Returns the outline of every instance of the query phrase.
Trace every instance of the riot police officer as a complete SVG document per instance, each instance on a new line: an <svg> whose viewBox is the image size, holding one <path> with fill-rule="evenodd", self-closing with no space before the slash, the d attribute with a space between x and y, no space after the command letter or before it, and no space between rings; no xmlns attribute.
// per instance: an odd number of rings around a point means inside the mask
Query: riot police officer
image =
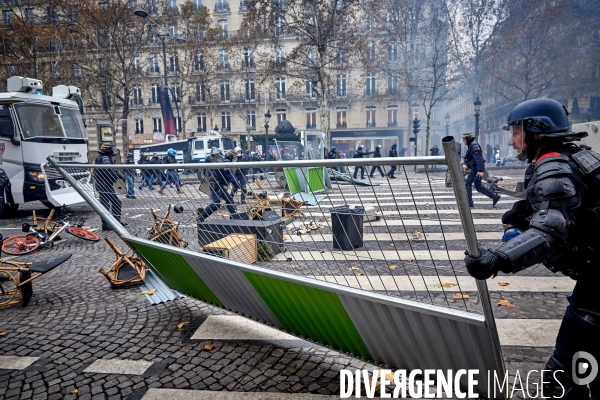
<svg viewBox="0 0 600 400"><path fill-rule="evenodd" d="M329 151L327 155L327 159L339 159L339 155L336 147L332 147L330 151ZM338 171L338 168L336 167L332 167L333 170Z"/></svg>
<svg viewBox="0 0 600 400"><path fill-rule="evenodd" d="M352 158L362 158L373 153L369 152L365 152L363 146L358 146L357 151ZM356 166L354 170L353 179L357 179L358 172L360 169L361 175L361 180L365 179L364 175L365 171L365 167L363 166Z"/></svg>
<svg viewBox="0 0 600 400"><path fill-rule="evenodd" d="M389 157L398 157L397 148L397 144L393 143L389 152ZM393 179L397 178L394 175L395 172L398 166L394 165L390 167L390 171L386 174L389 179Z"/></svg>
<svg viewBox="0 0 600 400"><path fill-rule="evenodd" d="M243 168L239 168L234 170L234 176L238 182L239 186L241 190L241 195L240 199L242 204L246 204L247 180L246 175L248 170ZM234 152L236 153L237 161L235 162L245 162L250 160L245 158L241 147L234 147ZM234 187L232 191L231 196L233 198L238 190Z"/></svg>
<svg viewBox="0 0 600 400"><path fill-rule="evenodd" d="M493 200L493 206L495 206L501 197L500 195L494 193L489 189L483 185L482 180L484 173L484 161L481 148L475 139L473 133L463 134L463 142L467 147L467 151L464 158L466 166L465 170L468 174L465 183L470 207L474 206L472 198L472 186L474 185L476 190Z"/></svg>
<svg viewBox="0 0 600 400"><path fill-rule="evenodd" d="M216 168L209 170L210 188L212 203L205 208L198 208L198 215L197 219L198 223L202 223L213 213L220 208L221 201L225 201L228 211L232 214L236 212L231 195L228 190L231 183L234 191L240 189L239 183L235 177L231 169L227 168L216 169ZM237 156L235 152L231 150L227 150L222 158L217 162L229 162L233 163L237 161Z"/></svg>
<svg viewBox="0 0 600 400"><path fill-rule="evenodd" d="M380 165L376 166L372 166L369 176L370 178L374 178L374 173L377 169L383 178L385 175ZM382 157L381 152L382 145L377 145L373 154L373 158L380 158Z"/></svg>
<svg viewBox="0 0 600 400"><path fill-rule="evenodd" d="M132 168L125 170L125 175L127 187L126 192L126 198L132 199L136 199L134 189L134 185L136 173L136 170ZM135 164L133 153L129 152L126 158L125 164L130 165L130 167Z"/></svg>
<svg viewBox="0 0 600 400"><path fill-rule="evenodd" d="M124 226L128 225L121 221L121 208L122 204L115 191L113 184L119 179L123 179L123 177L116 169L96 169L94 173L95 190L99 193L99 199L104 208L108 211L112 213L113 217ZM114 164L112 157L115 156L113 143L101 143L99 154L95 161L95 164L104 165ZM112 230L105 222L102 218L102 230Z"/></svg>
<svg viewBox="0 0 600 400"><path fill-rule="evenodd" d="M554 372L544 374L544 397L549 398L561 398L565 400L590 399L598 399L600 394L600 376L589 382L573 378L577 372L572 369L580 352L587 352L600 362L600 303L597 286L600 275L600 237L596 234L600 220L600 189L598 185L600 154L575 145L571 142L588 134L570 132L566 109L559 102L549 99L537 99L524 102L515 107L508 116L509 144L517 151L519 160L531 162L525 174L526 199L519 201L501 219L507 226L502 246L494 250L480 249L480 257L465 257L467 272L477 279L485 279L495 276L498 272L515 273L541 262L553 272L560 272L577 280L557 337L555 349L544 369Z"/></svg>

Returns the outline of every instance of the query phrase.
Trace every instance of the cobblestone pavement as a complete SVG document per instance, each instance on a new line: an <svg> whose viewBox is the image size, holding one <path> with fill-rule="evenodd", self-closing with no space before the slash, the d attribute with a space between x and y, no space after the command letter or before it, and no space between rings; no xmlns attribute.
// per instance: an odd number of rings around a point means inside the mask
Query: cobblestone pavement
<svg viewBox="0 0 600 400"><path fill-rule="evenodd" d="M52 248L39 250L24 258L28 261L40 260L68 252L74 253L70 260L34 282L34 295L27 307L12 306L0 310L0 399L141 399L150 388L169 388L216 391L306 393L329 395L339 394L339 369L376 367L335 351L301 340L248 340L192 339L194 332L212 316L232 314L188 297L152 306L136 288L114 290L97 270L109 268L115 257L104 242L92 243L67 236ZM491 291L492 301L506 299L515 304L515 308L495 307L497 319L559 320L567 304L566 293L505 292ZM553 349L546 342L542 347L513 345L503 346L504 358L511 375L541 368ZM150 367L140 374L88 372L97 360L126 360L151 362ZM20 233L20 224L30 218L32 208L44 213L42 204L33 203L21 209L18 219L0 221L0 231L5 237ZM36 357L35 361L24 369L2 369L2 356ZM69 210L76 216L88 218L87 225L99 229L100 221L87 205L76 205ZM528 276L550 276L544 268L536 267L526 271ZM109 238L124 247L115 234L102 232L100 236ZM454 249L464 249L464 241L452 242ZM473 306L479 304L476 293L470 293ZM488 230L497 231L502 227L492 223ZM457 263L456 270L464 275L464 268ZM520 175L521 171L510 171L506 174ZM487 217L499 219L498 213Z"/></svg>

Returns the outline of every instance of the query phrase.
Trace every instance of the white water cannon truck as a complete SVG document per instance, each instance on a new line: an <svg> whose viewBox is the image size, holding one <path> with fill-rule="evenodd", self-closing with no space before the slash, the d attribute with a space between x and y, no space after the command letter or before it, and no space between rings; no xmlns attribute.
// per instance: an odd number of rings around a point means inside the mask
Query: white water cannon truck
<svg viewBox="0 0 600 400"><path fill-rule="evenodd" d="M0 218L6 218L14 215L21 204L38 200L48 207L59 207L85 201L52 167L47 164L47 157L52 156L58 161L63 162L88 164L88 144L86 130L82 119L83 105L79 88L72 86L59 85L52 88L52 96L42 95L43 83L39 80L14 75L7 80L7 92L0 93ZM73 171L77 180L82 184L89 184L89 173L82 168L81 171Z"/></svg>

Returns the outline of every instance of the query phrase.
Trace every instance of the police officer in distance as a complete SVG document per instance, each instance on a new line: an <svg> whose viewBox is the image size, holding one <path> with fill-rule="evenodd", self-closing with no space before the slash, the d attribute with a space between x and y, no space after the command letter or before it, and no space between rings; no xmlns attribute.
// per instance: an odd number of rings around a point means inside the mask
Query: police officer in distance
<svg viewBox="0 0 600 400"><path fill-rule="evenodd" d="M210 188L212 203L205 208L198 208L198 213L197 222L200 223L204 222L210 215L220 208L221 201L225 201L227 209L231 214L236 212L231 195L228 190L230 183L233 187L233 191L241 189L241 188L231 169L227 168L219 169L215 168L210 170L209 169ZM227 150L222 158L217 162L228 162L235 163L237 160L237 156L235 152L231 150Z"/></svg>
<svg viewBox="0 0 600 400"><path fill-rule="evenodd" d="M531 162L525 174L526 199L516 202L501 220L507 226L502 246L494 250L480 249L480 257L465 257L467 272L477 279L485 279L495 276L498 272L515 273L541 262L553 272L560 272L577 280L557 337L555 349L544 369L558 373L544 373L544 397L568 400L600 399L600 375L587 386L574 381L573 359L576 352L588 352L600 362L600 298L597 293L600 276L600 237L597 233L600 225L600 155L590 150L575 145L571 142L588 134L570 132L566 109L559 102L549 99L536 99L524 102L515 107L508 116L509 144L517 151L519 160Z"/></svg>
<svg viewBox="0 0 600 400"><path fill-rule="evenodd" d="M398 157L397 148L397 144L395 143L391 145L391 148L389 152L389 157ZM388 178L393 179L397 178L394 175L395 172L398 166L395 165L391 166L390 171L386 174Z"/></svg>
<svg viewBox="0 0 600 400"><path fill-rule="evenodd" d="M376 165L378 166L372 166L369 176L370 178L374 178L374 173L377 169L383 178L385 175L381 167L382 166ZM377 145L373 154L373 158L380 158L382 157L381 152L382 145Z"/></svg>
<svg viewBox="0 0 600 400"><path fill-rule="evenodd" d="M240 199L242 204L246 204L247 180L246 173L247 175L247 169L243 168L239 168L234 170L234 176L238 182L241 190L241 195ZM249 161L244 155L241 147L235 147L234 152L236 153L237 161L238 163L243 162ZM232 199L236 195L237 189L234 187L231 194Z"/></svg>
<svg viewBox="0 0 600 400"><path fill-rule="evenodd" d="M94 176L95 188L99 195L99 199L101 204L107 211L111 212L114 218L121 223L125 227L127 224L121 221L121 212L122 204L115 191L113 184L119 179L123 179L123 177L116 169L94 169ZM99 154L94 163L100 165L107 165L114 164L112 158L115 154L113 144L109 142L101 143ZM102 218L102 230L112 230L107 223Z"/></svg>
<svg viewBox="0 0 600 400"><path fill-rule="evenodd" d="M500 195L495 194L489 189L483 185L482 180L484 173L484 161L481 148L479 144L472 133L463 134L463 142L467 147L467 151L464 158L466 166L464 171L468 173L465 183L470 207L474 206L472 198L472 186L474 185L477 191L485 195L493 200L493 205L494 207L501 197Z"/></svg>
<svg viewBox="0 0 600 400"><path fill-rule="evenodd" d="M327 155L327 159L339 159L339 154L336 147L332 147L330 151L329 151ZM337 171L339 169L336 167L332 167L332 169Z"/></svg>

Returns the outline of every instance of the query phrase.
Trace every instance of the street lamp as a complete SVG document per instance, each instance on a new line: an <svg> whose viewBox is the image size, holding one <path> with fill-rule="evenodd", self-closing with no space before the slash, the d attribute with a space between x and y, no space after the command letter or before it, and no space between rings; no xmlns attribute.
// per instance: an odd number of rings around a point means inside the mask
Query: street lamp
<svg viewBox="0 0 600 400"><path fill-rule="evenodd" d="M446 123L446 136L449 136L449 130L450 116L448 112L447 112L444 118Z"/></svg>
<svg viewBox="0 0 600 400"><path fill-rule="evenodd" d="M265 130L265 156L268 156L268 133L269 123L271 116L270 112L268 109L267 111L264 115L265 119L265 126L264 124Z"/></svg>
<svg viewBox="0 0 600 400"><path fill-rule="evenodd" d="M481 105L482 104L479 98L480 97L477 97L473 104L474 104L475 116L475 140L478 140L479 132L479 120Z"/></svg>
<svg viewBox="0 0 600 400"><path fill-rule="evenodd" d="M149 24L150 27L154 30L156 34L160 39L162 43L163 61L163 66L164 86L168 91L167 63L166 58L166 43L164 37L173 37L168 33L161 33L160 28L161 28L156 22L149 18L149 14L143 10L138 10L134 11L135 15L145 19Z"/></svg>

